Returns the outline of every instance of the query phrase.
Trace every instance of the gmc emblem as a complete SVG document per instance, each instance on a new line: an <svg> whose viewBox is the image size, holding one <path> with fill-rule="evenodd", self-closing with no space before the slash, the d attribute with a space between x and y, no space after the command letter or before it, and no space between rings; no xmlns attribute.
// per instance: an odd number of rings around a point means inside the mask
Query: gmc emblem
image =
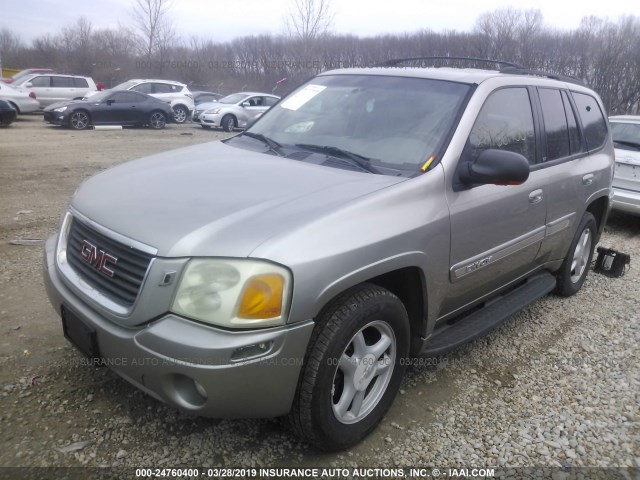
<svg viewBox="0 0 640 480"><path fill-rule="evenodd" d="M109 268L109 264L114 267L118 260L118 259L112 255L109 254L103 250L98 250L97 247L86 240L83 240L80 253L83 259L89 264L101 272L109 277L114 277L114 270Z"/></svg>

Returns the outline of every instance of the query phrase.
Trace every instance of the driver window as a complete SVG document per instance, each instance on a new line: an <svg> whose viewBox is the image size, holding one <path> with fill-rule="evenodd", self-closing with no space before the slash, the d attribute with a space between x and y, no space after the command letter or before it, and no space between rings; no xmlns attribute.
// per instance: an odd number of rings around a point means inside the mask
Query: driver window
<svg viewBox="0 0 640 480"><path fill-rule="evenodd" d="M533 165L536 161L535 138L532 109L527 89L522 87L501 89L491 94L483 106L472 129L468 141L472 159L477 158L480 153L487 149L493 149L506 150L521 154Z"/></svg>

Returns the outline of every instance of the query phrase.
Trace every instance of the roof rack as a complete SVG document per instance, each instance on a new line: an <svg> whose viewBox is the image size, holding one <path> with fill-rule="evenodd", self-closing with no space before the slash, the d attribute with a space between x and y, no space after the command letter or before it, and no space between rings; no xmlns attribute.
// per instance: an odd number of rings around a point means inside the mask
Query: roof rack
<svg viewBox="0 0 640 480"><path fill-rule="evenodd" d="M394 67L400 65L398 64L414 61L437 60L451 60L486 63L492 63L498 65L504 65L508 67L519 69L523 68L521 66L511 62L471 57L453 56L421 56L419 57L411 57L388 60L375 66L386 67Z"/></svg>
<svg viewBox="0 0 640 480"><path fill-rule="evenodd" d="M498 60L473 57L451 56L422 56L418 57L411 57L388 60L376 65L378 67L396 67L403 63L415 61L442 60L450 60L467 62L484 63L494 64L501 67L497 71L505 74L538 76L580 85L584 85L583 81L575 77L553 73L535 69L528 69L516 63Z"/></svg>
<svg viewBox="0 0 640 480"><path fill-rule="evenodd" d="M540 70L532 69L528 69L521 67L515 68L507 67L500 70L501 73L519 75L530 75L544 77L557 80L580 85L584 85L584 82L580 79L576 77L565 75L552 73Z"/></svg>

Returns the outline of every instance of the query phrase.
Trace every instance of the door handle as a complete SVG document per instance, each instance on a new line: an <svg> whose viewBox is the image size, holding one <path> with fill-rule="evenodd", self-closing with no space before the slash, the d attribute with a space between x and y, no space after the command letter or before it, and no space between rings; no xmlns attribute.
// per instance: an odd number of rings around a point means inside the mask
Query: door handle
<svg viewBox="0 0 640 480"><path fill-rule="evenodd" d="M594 180L594 175L592 174L587 174L582 177L582 182L584 186L588 186L592 184Z"/></svg>
<svg viewBox="0 0 640 480"><path fill-rule="evenodd" d="M543 191L542 189L538 189L533 191L529 194L529 202L532 204L536 204L542 201L543 199Z"/></svg>

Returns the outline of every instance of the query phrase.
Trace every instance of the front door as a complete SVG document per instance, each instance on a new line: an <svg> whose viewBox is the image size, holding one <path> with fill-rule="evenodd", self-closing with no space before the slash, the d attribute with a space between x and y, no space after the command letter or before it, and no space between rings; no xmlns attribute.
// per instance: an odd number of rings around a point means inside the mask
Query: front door
<svg viewBox="0 0 640 480"><path fill-rule="evenodd" d="M471 302L497 289L531 270L545 234L546 203L545 179L543 174L533 171L522 185L480 185L476 186L454 185L448 190L447 197L451 219L451 247L450 251L449 292L439 316L446 315L466 306ZM502 149L522 154L533 165L536 161L536 150L537 146L530 95L527 87L513 87L498 89L490 95L481 110L469 136L462 161L474 160L485 149Z"/></svg>

